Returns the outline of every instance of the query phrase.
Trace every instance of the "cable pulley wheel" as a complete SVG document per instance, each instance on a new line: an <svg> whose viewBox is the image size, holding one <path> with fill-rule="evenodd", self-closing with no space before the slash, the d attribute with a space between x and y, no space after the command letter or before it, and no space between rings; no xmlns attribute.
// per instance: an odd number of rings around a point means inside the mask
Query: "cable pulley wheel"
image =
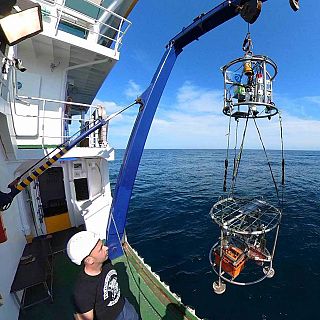
<svg viewBox="0 0 320 320"><path fill-rule="evenodd" d="M262 2L257 0L249 0L242 5L240 9L240 14L243 19L247 22L251 24L252 24L256 21L260 14L262 6Z"/></svg>

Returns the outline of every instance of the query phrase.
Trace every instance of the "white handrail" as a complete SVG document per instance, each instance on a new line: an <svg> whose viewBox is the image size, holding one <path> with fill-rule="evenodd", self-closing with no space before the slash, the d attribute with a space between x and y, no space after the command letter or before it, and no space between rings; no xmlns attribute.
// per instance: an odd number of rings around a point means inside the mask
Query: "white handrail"
<svg viewBox="0 0 320 320"><path fill-rule="evenodd" d="M50 102L65 104L79 106L83 107L87 107L89 108L91 107L97 109L100 107L97 105L93 105L81 103L66 101L59 100L46 98L37 97L27 96L23 96L17 95L16 98L21 99L32 100L36 100Z"/></svg>
<svg viewBox="0 0 320 320"><path fill-rule="evenodd" d="M57 34L60 21L65 21L74 26L79 27L84 30L89 34L93 34L97 35L95 41L97 44L100 37L101 37L113 42L115 51L119 51L120 47L122 43L122 39L130 27L132 23L127 19L116 13L108 9L89 0L78 0L78 2L85 2L93 6L97 9L103 11L101 16L105 15L112 16L118 20L118 27L115 27L102 21L99 19L95 19L79 10L79 11L66 5L66 0L63 0L61 4L57 1L39 0L35 0L38 2L48 4L53 7L56 7L57 15L52 14L51 12L46 14L56 19L55 28L55 34ZM111 30L115 32L112 38L108 36L104 33L98 31L93 27L99 25L98 30L100 30L104 27L106 30ZM83 23L77 23L71 20L74 19L74 20L81 19ZM73 18L69 20L65 19L63 15ZM91 26L86 26L89 24Z"/></svg>
<svg viewBox="0 0 320 320"><path fill-rule="evenodd" d="M73 122L78 123L80 122L80 127L81 127L87 124L91 124L97 119L98 115L98 110L101 106L74 102L70 101L63 101L59 100L36 97L20 96L16 96L14 100L18 102L20 101L27 105L32 104L28 101L38 101L38 111L36 115L29 115L18 113L14 101L12 104L12 111L16 117L33 118L37 118L36 135L34 135L41 139L41 144L44 149L45 146L45 138L61 138L63 141L70 136L65 134L64 130L67 120L69 125ZM46 115L46 111L49 111L47 107L48 103L53 103L64 106L69 105L75 107L83 107L87 108L86 116L80 119L74 119L65 115L65 110L62 109L60 113L57 107L55 112L58 116ZM49 135L45 134L45 119L56 120L62 121L62 127L63 131L61 135ZM97 144L96 137L90 139L90 146L96 146ZM39 125L41 120L41 126Z"/></svg>

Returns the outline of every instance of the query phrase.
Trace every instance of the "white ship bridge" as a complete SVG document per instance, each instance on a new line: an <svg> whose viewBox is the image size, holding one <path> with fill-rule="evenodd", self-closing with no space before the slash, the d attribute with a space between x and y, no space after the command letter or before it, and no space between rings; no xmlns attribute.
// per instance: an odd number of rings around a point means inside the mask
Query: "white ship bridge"
<svg viewBox="0 0 320 320"><path fill-rule="evenodd" d="M8 55L20 59L27 71L23 72L13 68L10 69L8 77L2 77L1 86L1 97L10 103L10 111L3 100L2 113L12 116L13 142L20 149L41 149L58 145L63 142L65 138L89 121L97 117L97 106L90 106L93 100L107 75L118 60L123 39L131 23L125 18L136 2L128 1L50 0L40 0L42 11L44 30L41 34L19 43ZM87 146L98 146L92 139ZM10 77L10 83L5 79ZM10 85L12 90L9 92Z"/></svg>
<svg viewBox="0 0 320 320"><path fill-rule="evenodd" d="M126 18L138 0L36 0L41 6L43 32L12 47L1 48L2 70L0 77L0 108L1 166L1 189L6 190L8 183L18 177L30 174L35 170L34 164L40 159L48 160L51 151L72 136L82 132L97 119L107 117L108 111L101 106L91 105L103 82L120 57L120 53L124 38L131 24ZM18 221L6 225L9 233L16 233L16 229L22 230L21 236L26 237L55 232L86 223L87 229L93 229L104 235L112 199L109 180L108 161L114 160L114 151L107 141L107 125L80 143L33 182L20 194L10 210L15 211L14 216L19 217ZM22 246L24 239L19 237Z"/></svg>

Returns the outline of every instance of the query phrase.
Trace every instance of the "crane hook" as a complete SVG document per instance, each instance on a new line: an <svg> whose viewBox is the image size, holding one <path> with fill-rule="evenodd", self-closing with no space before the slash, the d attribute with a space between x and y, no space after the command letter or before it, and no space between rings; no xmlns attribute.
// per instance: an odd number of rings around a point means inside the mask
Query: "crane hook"
<svg viewBox="0 0 320 320"><path fill-rule="evenodd" d="M291 8L295 11L298 11L300 8L299 4L299 0L289 0Z"/></svg>

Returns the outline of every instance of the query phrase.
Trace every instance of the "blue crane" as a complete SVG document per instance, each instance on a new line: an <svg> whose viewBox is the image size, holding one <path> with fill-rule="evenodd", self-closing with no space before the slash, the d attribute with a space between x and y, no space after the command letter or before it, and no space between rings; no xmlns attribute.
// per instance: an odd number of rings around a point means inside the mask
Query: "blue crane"
<svg viewBox="0 0 320 320"><path fill-rule="evenodd" d="M226 0L208 12L201 14L193 20L191 24L185 28L168 42L166 49L158 66L148 87L136 101L140 106L139 112L129 139L116 185L108 223L107 238L107 244L109 248L109 255L111 259L115 259L123 254L121 243L124 233L128 208L137 172L146 141L157 107L166 84L176 60L179 55L187 45L218 26L240 14L243 19L250 24L254 23L259 16L262 8L262 3L268 0ZM32 171L32 173L20 182L20 177L8 185L10 192L6 193L0 191L0 210L6 210L10 205L16 195L18 194L62 156L93 132L106 125L109 119L98 119L94 125L74 139L69 141L58 147L59 151L54 155ZM295 11L299 10L299 0L289 0L291 8Z"/></svg>
<svg viewBox="0 0 320 320"><path fill-rule="evenodd" d="M240 14L245 21L251 24L255 22L261 12L262 4L265 0L260 1L254 0L230 0L223 2L208 12L200 15L194 19L192 23L170 40L149 86L140 97L142 106L136 120L127 146L115 189L113 201L111 208L107 233L107 244L109 248L109 255L111 259L117 258L123 254L121 244L121 240L123 236L126 222L126 217L136 175L149 131L159 102L172 69L178 56L186 46L203 35L231 19ZM299 0L289 0L291 6L294 11L299 10Z"/></svg>

